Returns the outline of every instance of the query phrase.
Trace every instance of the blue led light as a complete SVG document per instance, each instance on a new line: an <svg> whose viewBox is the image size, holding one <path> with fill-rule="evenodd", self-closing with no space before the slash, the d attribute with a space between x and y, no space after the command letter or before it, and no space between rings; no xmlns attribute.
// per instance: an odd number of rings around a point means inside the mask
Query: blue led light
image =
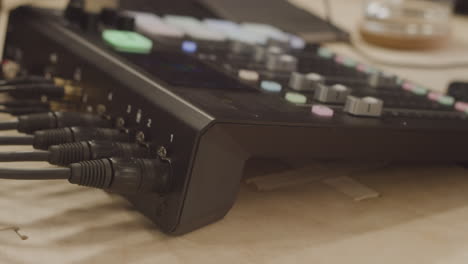
<svg viewBox="0 0 468 264"><path fill-rule="evenodd" d="M198 47L196 42L191 41L184 41L182 44L182 51L186 53L194 53L196 52Z"/></svg>

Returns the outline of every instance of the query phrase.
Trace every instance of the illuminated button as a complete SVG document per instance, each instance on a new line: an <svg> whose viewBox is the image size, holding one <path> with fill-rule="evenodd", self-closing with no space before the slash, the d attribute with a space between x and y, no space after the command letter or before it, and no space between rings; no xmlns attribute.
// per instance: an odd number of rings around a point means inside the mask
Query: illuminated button
<svg viewBox="0 0 468 264"><path fill-rule="evenodd" d="M456 103L455 104L455 109L458 111L463 112L467 112L468 110L468 103L464 102L458 102Z"/></svg>
<svg viewBox="0 0 468 264"><path fill-rule="evenodd" d="M246 44L255 45L259 44L260 45L266 44L267 40L264 36L253 33L255 32L246 31L240 27L238 28L233 28L224 32L229 40Z"/></svg>
<svg viewBox="0 0 468 264"><path fill-rule="evenodd" d="M361 63L357 65L356 68L358 71L369 74L373 74L378 72L378 70L369 65L368 65Z"/></svg>
<svg viewBox="0 0 468 264"><path fill-rule="evenodd" d="M351 91L348 87L345 86L340 84L337 84L332 86L320 85L318 87L315 91L314 98L315 99L320 102L327 103L334 103L336 104L341 103L345 103L347 99L348 95L350 95Z"/></svg>
<svg viewBox="0 0 468 264"><path fill-rule="evenodd" d="M450 96L444 96L446 95L442 96L437 100L440 104L447 106L453 106L455 102L455 99L454 98Z"/></svg>
<svg viewBox="0 0 468 264"><path fill-rule="evenodd" d="M330 50L327 48L322 47L320 48L319 48L317 52L318 56L319 56L323 58L332 58L334 55L334 53Z"/></svg>
<svg viewBox="0 0 468 264"><path fill-rule="evenodd" d="M293 72L290 77L289 86L293 89L297 91L313 91L319 84L323 84L325 80L323 76L319 74L315 73L302 74L302 73L297 72Z"/></svg>
<svg viewBox="0 0 468 264"><path fill-rule="evenodd" d="M266 47L258 45L257 44L254 48L254 60L258 62L264 61L268 56L272 56L276 57L282 54L283 52L283 50L279 47L275 46L269 47L266 48Z"/></svg>
<svg viewBox="0 0 468 264"><path fill-rule="evenodd" d="M281 83L280 85L279 83L272 81L263 81L262 80L261 85L262 90L269 92L280 92L282 89Z"/></svg>
<svg viewBox="0 0 468 264"><path fill-rule="evenodd" d="M155 15L150 13L138 12L125 12L127 14L134 17L135 21L135 27L136 31L142 34L152 38L166 37L169 38L181 38L184 36L184 32L175 27L167 24L162 21L159 17Z"/></svg>
<svg viewBox="0 0 468 264"><path fill-rule="evenodd" d="M433 101L438 101L443 95L443 94L436 92L430 92L428 95L428 99L432 100Z"/></svg>
<svg viewBox="0 0 468 264"><path fill-rule="evenodd" d="M164 17L164 22L177 28L181 30L187 35L197 40L212 41L222 41L226 40L226 36L222 32L218 31L211 30L211 29L203 25L200 21L192 17L182 16L168 15Z"/></svg>
<svg viewBox="0 0 468 264"><path fill-rule="evenodd" d="M307 100L306 96L303 95L298 93L291 92L287 92L285 95L285 99L290 102L292 103L299 104L304 104L308 101Z"/></svg>
<svg viewBox="0 0 468 264"><path fill-rule="evenodd" d="M194 53L196 52L198 47L196 42L190 41L184 41L182 44L181 48L183 52L188 53Z"/></svg>
<svg viewBox="0 0 468 264"><path fill-rule="evenodd" d="M307 44L305 40L300 37L294 35L290 35L289 43L291 48L301 50L305 48Z"/></svg>
<svg viewBox="0 0 468 264"><path fill-rule="evenodd" d="M204 19L202 23L207 27L217 31L226 31L237 30L239 29L239 25L231 21L224 20L218 19Z"/></svg>
<svg viewBox="0 0 468 264"><path fill-rule="evenodd" d="M428 90L424 88L417 86L415 87L412 89L411 88L411 92L417 95L421 95L422 96L426 95L428 92Z"/></svg>
<svg viewBox="0 0 468 264"><path fill-rule="evenodd" d="M383 101L379 99L372 97L368 97L360 98L353 96L348 96L345 104L344 111L352 115L358 116L371 117L379 117L382 115L383 107Z"/></svg>
<svg viewBox="0 0 468 264"><path fill-rule="evenodd" d="M134 53L138 53L147 54L151 52L153 45L151 40L135 32L130 31L110 30L104 30L102 33L102 37L104 41L114 49L121 52Z"/></svg>
<svg viewBox="0 0 468 264"><path fill-rule="evenodd" d="M313 105L311 111L314 114L323 117L333 117L334 113L333 109L330 108L326 106L322 105Z"/></svg>
<svg viewBox="0 0 468 264"><path fill-rule="evenodd" d="M412 91L415 87L415 85L409 82L405 82L402 84L402 88L407 91Z"/></svg>
<svg viewBox="0 0 468 264"><path fill-rule="evenodd" d="M355 67L357 63L353 59L345 57L341 55L339 55L335 57L335 61L336 63L341 64L348 67Z"/></svg>
<svg viewBox="0 0 468 264"><path fill-rule="evenodd" d="M280 41L288 42L289 41L289 37L286 33L281 30L270 25L258 23L245 23L241 24L241 26L245 31L251 32L260 36L263 36L265 40L266 41L271 38Z"/></svg>
<svg viewBox="0 0 468 264"><path fill-rule="evenodd" d="M249 70L241 69L240 71L239 69L238 76L239 78L245 81L254 82L258 81L259 79L259 75L257 72Z"/></svg>

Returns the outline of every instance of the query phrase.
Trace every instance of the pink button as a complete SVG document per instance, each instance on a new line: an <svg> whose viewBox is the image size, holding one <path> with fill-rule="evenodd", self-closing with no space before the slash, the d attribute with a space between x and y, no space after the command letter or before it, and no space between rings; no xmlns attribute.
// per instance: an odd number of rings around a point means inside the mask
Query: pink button
<svg viewBox="0 0 468 264"><path fill-rule="evenodd" d="M455 105L455 109L458 111L462 112L466 112L468 109L468 103L464 102L457 102Z"/></svg>
<svg viewBox="0 0 468 264"><path fill-rule="evenodd" d="M356 68L358 71L363 72L367 72L368 70L368 66L364 64L358 64Z"/></svg>
<svg viewBox="0 0 468 264"><path fill-rule="evenodd" d="M440 93L436 92L432 92L428 94L428 98L431 100L436 101L440 99L443 95Z"/></svg>
<svg viewBox="0 0 468 264"><path fill-rule="evenodd" d="M405 82L404 84L403 82L402 88L405 90L410 91L414 89L415 87L415 85L409 82Z"/></svg>
<svg viewBox="0 0 468 264"><path fill-rule="evenodd" d="M316 115L324 117L333 117L334 113L333 109L330 108L326 106L320 105L313 105L312 108L311 112Z"/></svg>
<svg viewBox="0 0 468 264"><path fill-rule="evenodd" d="M345 61L345 57L341 56L342 55L337 55L335 58L335 62L340 63L338 64L343 64Z"/></svg>

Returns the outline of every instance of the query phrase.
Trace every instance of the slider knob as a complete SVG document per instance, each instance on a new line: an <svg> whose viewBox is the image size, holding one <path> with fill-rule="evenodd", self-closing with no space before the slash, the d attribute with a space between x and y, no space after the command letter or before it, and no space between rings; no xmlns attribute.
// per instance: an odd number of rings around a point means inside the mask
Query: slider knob
<svg viewBox="0 0 468 264"><path fill-rule="evenodd" d="M255 61L260 62L265 61L267 57L274 56L278 56L282 54L283 52L283 50L279 47L271 46L273 47L267 47L259 45L256 45L254 49L254 59Z"/></svg>
<svg viewBox="0 0 468 264"><path fill-rule="evenodd" d="M336 84L331 86L327 86L322 84L321 85L320 84L316 90L315 89L314 99L320 102L327 103L337 104L346 102L348 96L350 95L351 91L348 87L345 86L340 84Z"/></svg>
<svg viewBox="0 0 468 264"><path fill-rule="evenodd" d="M345 104L344 111L351 115L367 117L379 117L382 115L383 107L383 101L379 99L372 97L368 97L360 98L353 96L348 96Z"/></svg>
<svg viewBox="0 0 468 264"><path fill-rule="evenodd" d="M325 80L323 76L319 74L315 73L311 73L305 74L297 72L293 72L291 75L289 82L289 86L294 90L299 91L311 91L315 90L318 86L325 83Z"/></svg>
<svg viewBox="0 0 468 264"><path fill-rule="evenodd" d="M295 57L290 55L284 54L280 55L277 55L267 56L266 61L266 68L271 71L276 71L293 72L297 70L298 63L298 59Z"/></svg>

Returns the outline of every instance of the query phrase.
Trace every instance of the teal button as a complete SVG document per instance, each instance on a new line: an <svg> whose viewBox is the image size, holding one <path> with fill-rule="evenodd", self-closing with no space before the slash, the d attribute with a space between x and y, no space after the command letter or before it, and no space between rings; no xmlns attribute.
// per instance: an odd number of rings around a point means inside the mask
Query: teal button
<svg viewBox="0 0 468 264"><path fill-rule="evenodd" d="M153 42L149 39L135 32L130 31L112 30L104 30L102 33L102 37L104 41L114 49L121 52L147 54L151 52L153 46Z"/></svg>
<svg viewBox="0 0 468 264"><path fill-rule="evenodd" d="M454 105L455 101L455 99L453 97L449 96L441 96L438 100L439 103L446 106L450 106Z"/></svg>
<svg viewBox="0 0 468 264"><path fill-rule="evenodd" d="M330 50L326 48L322 47L318 49L317 53L320 57L325 58L332 58L334 55L334 53Z"/></svg>
<svg viewBox="0 0 468 264"><path fill-rule="evenodd" d="M296 104L305 104L307 101L307 97L301 94L292 92L289 92L285 94L285 99L290 102Z"/></svg>
<svg viewBox="0 0 468 264"><path fill-rule="evenodd" d="M411 92L417 95L419 95L423 96L427 94L428 92L428 90L424 88L420 87L413 87L415 88L411 89Z"/></svg>
<svg viewBox="0 0 468 264"><path fill-rule="evenodd" d="M282 89L281 83L280 85L279 83L272 81L263 81L262 80L261 85L262 90L269 92L280 92Z"/></svg>
<svg viewBox="0 0 468 264"><path fill-rule="evenodd" d="M354 62L354 60L349 58L345 58L343 62L344 65L351 68L356 67L357 64L355 60Z"/></svg>

